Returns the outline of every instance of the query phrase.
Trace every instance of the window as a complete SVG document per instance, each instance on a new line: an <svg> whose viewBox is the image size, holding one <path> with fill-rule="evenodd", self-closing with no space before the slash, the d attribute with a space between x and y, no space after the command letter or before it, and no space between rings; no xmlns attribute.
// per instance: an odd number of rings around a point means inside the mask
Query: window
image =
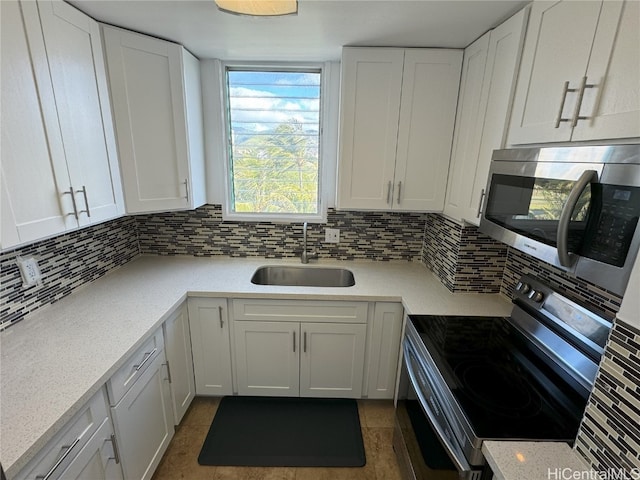
<svg viewBox="0 0 640 480"><path fill-rule="evenodd" d="M320 189L321 167L320 157L321 107L321 69L282 69L242 68L226 67L227 122L228 126L229 186L228 213L235 217L289 219L304 219L321 216L321 201Z"/></svg>

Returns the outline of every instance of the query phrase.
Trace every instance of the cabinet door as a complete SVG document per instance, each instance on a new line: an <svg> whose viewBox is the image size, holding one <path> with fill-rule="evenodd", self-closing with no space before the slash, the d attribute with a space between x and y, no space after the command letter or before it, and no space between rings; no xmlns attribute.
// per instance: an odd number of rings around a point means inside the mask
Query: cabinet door
<svg viewBox="0 0 640 480"><path fill-rule="evenodd" d="M103 26L111 94L127 211L133 213L190 208L191 203L189 176L183 74L182 49L180 45L115 28Z"/></svg>
<svg viewBox="0 0 640 480"><path fill-rule="evenodd" d="M458 220L462 219L466 212L470 201L470 192L474 178L470 173L474 166L479 153L486 106L482 101L483 84L488 51L491 32L488 32L464 50L464 55L453 146L452 150L444 213Z"/></svg>
<svg viewBox="0 0 640 480"><path fill-rule="evenodd" d="M391 209L391 193L394 176L403 69L404 50L389 48L344 48L342 56L341 113L341 123L337 204L341 208L372 209Z"/></svg>
<svg viewBox="0 0 640 480"><path fill-rule="evenodd" d="M78 225L72 215L73 208L70 196L64 194L70 187L56 112L53 91L48 75L44 46L35 3L27 2L23 5L25 16L36 18L24 22L20 4L16 1L0 1L1 37L1 66L0 99L2 123L1 135L2 217L1 244L5 248L63 232ZM25 23L29 26L28 35L25 29ZM34 63L34 56L39 61Z"/></svg>
<svg viewBox="0 0 640 480"><path fill-rule="evenodd" d="M100 427L69 465L61 474L59 478L67 480L123 480L122 472L113 442L114 442L113 431L110 420L106 417Z"/></svg>
<svg viewBox="0 0 640 480"><path fill-rule="evenodd" d="M368 365L368 384L367 397L373 399L390 399L394 397L398 367L403 315L403 309L401 304L396 303L376 302L370 342Z"/></svg>
<svg viewBox="0 0 640 480"><path fill-rule="evenodd" d="M300 361L300 396L307 397L323 397L358 398L362 397L362 391L366 334L366 325L356 324L309 323L301 323L302 346Z"/></svg>
<svg viewBox="0 0 640 480"><path fill-rule="evenodd" d="M147 480L151 478L165 451L174 433L174 429L171 408L171 398L168 381L162 367L164 360L164 352L160 353L116 406L111 408L124 477L128 479L136 479Z"/></svg>
<svg viewBox="0 0 640 480"><path fill-rule="evenodd" d="M276 322L234 321L234 338L238 395L299 396L299 375L300 329L298 322Z"/></svg>
<svg viewBox="0 0 640 480"><path fill-rule="evenodd" d="M195 395L195 388L191 338L186 304L184 305L164 324L165 332L165 349L170 383L173 412L175 425L179 424Z"/></svg>
<svg viewBox="0 0 640 480"><path fill-rule="evenodd" d="M211 298L188 298L188 312L190 329L196 393L200 395L229 395L233 393L231 362L230 335L226 300Z"/></svg>
<svg viewBox="0 0 640 480"><path fill-rule="evenodd" d="M466 173L472 183L466 183L466 200L462 205L460 218L479 226L481 205L486 187L493 150L504 148L505 144L520 58L529 11L528 7L512 17L491 32L483 85L482 100L484 107L484 114L480 144L477 155L477 161L474 166L470 165Z"/></svg>
<svg viewBox="0 0 640 480"><path fill-rule="evenodd" d="M405 54L402 84L402 95L399 122L393 197L394 209L401 210L435 211L443 209L453 134L463 54L461 50L433 49L408 49Z"/></svg>
<svg viewBox="0 0 640 480"><path fill-rule="evenodd" d="M584 97L579 114L587 118L579 120L573 131L572 141L599 139L640 137L640 1L606 1L603 5L586 75L588 83L596 86L585 89Z"/></svg>
<svg viewBox="0 0 640 480"><path fill-rule="evenodd" d="M582 78L585 74L603 1L574 2L565 0L558 2L533 2L517 88L509 134L509 144L538 143L570 140L572 130L569 122L562 122L556 129L556 120L559 115L569 119L573 116L577 99L577 92L568 92L563 106L563 86L568 80L570 89L577 89Z"/></svg>
<svg viewBox="0 0 640 480"><path fill-rule="evenodd" d="M98 23L80 11L61 1L37 1L46 49L47 58L67 164L78 212L78 221L80 226L116 217L124 211L117 158L100 33Z"/></svg>

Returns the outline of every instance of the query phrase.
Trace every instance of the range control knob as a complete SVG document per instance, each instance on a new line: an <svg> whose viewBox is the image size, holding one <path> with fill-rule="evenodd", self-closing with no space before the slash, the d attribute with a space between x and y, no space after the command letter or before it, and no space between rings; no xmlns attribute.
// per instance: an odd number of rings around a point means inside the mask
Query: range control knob
<svg viewBox="0 0 640 480"><path fill-rule="evenodd" d="M526 294L530 292L531 291L531 287L529 284L525 283L519 283L517 287L517 290L522 294Z"/></svg>
<svg viewBox="0 0 640 480"><path fill-rule="evenodd" d="M541 303L543 301L544 297L543 293L541 292L536 292L536 293L532 299L533 301L537 303Z"/></svg>
<svg viewBox="0 0 640 480"><path fill-rule="evenodd" d="M528 298L537 303L541 303L544 298L544 296L542 292L531 290L532 291L528 294Z"/></svg>

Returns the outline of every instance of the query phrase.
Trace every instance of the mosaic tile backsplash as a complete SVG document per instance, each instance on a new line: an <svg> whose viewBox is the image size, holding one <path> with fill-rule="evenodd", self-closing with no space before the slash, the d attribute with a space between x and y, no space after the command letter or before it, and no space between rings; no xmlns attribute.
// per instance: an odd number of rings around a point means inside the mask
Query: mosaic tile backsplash
<svg viewBox="0 0 640 480"><path fill-rule="evenodd" d="M222 220L222 209L220 205L207 205L191 211L136 216L141 252L163 255L182 255L207 256L222 255L236 257L258 256L269 258L282 258L299 256L302 249L302 224L231 222ZM364 259L384 261L394 260L419 261L422 249L426 214L383 212L358 212L329 210L326 224L309 224L307 244L308 250L316 252L319 257L345 260ZM325 227L340 229L340 244L324 243Z"/></svg>
<svg viewBox="0 0 640 480"><path fill-rule="evenodd" d="M128 262L139 254L135 219L129 217L118 219L37 242L21 248L0 253L0 330L8 327L39 308L57 301L65 297L81 286L102 276L112 269ZM44 281L42 285L23 288L21 276L16 263L17 256L33 256L37 259Z"/></svg>
<svg viewBox="0 0 640 480"><path fill-rule="evenodd" d="M504 244L498 242L479 232L477 227L469 225L463 225L439 214L428 214L422 256L422 262L434 272L451 292L469 292L496 293L500 292L507 248Z"/></svg>
<svg viewBox="0 0 640 480"><path fill-rule="evenodd" d="M593 469L598 472L625 472L627 476L610 476L606 478L637 478L640 473L640 330L616 320L596 380L574 448L587 460Z"/></svg>
<svg viewBox="0 0 640 480"><path fill-rule="evenodd" d="M502 293L513 299L513 290L519 279L524 274L533 275L551 286L555 290L576 302L593 310L597 310L609 319L613 319L620 308L622 298L615 294L593 284L569 274L553 266L512 248L509 248L506 260L502 284Z"/></svg>

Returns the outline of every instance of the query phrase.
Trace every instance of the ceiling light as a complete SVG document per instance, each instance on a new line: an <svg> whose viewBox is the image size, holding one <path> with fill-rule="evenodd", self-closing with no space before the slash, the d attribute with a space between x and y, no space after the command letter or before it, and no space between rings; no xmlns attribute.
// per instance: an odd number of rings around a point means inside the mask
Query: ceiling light
<svg viewBox="0 0 640 480"><path fill-rule="evenodd" d="M276 16L297 14L297 0L214 0L220 10L229 13L253 16Z"/></svg>

